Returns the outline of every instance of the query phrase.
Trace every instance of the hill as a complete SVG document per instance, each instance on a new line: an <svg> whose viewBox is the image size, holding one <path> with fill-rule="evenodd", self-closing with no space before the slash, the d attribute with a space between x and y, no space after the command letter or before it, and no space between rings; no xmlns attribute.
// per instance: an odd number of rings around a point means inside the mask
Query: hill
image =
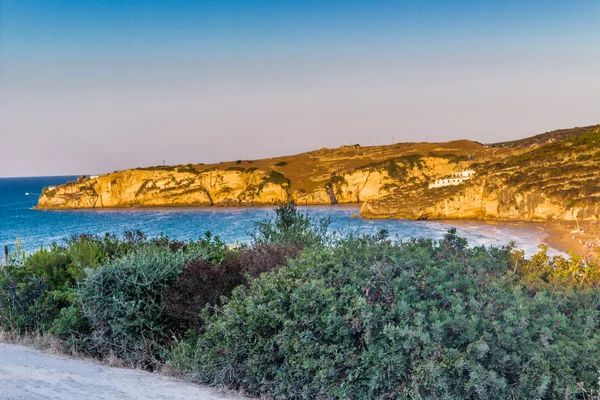
<svg viewBox="0 0 600 400"><path fill-rule="evenodd" d="M411 193L395 192L363 205L360 215L373 218L414 218L418 219L441 218L484 218L522 220L544 220L549 219L572 220L576 218L585 219L598 219L600 214L600 127L593 131L567 139L547 143L541 146L530 146L527 151L504 158L471 163L469 167L477 171L476 177L460 185L433 189L415 188Z"/></svg>
<svg viewBox="0 0 600 400"><path fill-rule="evenodd" d="M320 204L355 203L376 198L417 181L424 183L431 177L450 173L455 170L468 167L474 161L483 162L503 158L513 150L491 149L474 142L461 140L444 143L401 143L392 145L363 147L358 145L344 146L334 149L322 149L302 154L259 160L240 160L207 165L202 164L179 166L159 166L120 171L91 178L82 176L78 181L45 190L38 204L38 208L90 208L113 207L188 206L210 206L265 205L294 199L300 204Z"/></svg>
<svg viewBox="0 0 600 400"><path fill-rule="evenodd" d="M569 128L571 129L560 129L544 133L530 137L518 140L487 144L491 147L519 147L537 145L573 138L598 130L600 125L592 125L592 126Z"/></svg>
<svg viewBox="0 0 600 400"><path fill-rule="evenodd" d="M293 200L302 205L349 203L364 203L360 215L371 218L487 218L520 219L569 218L567 214L583 207L590 212L590 206L598 203L596 190L599 170L596 140L600 130L599 126L556 131L515 142L509 146L491 146L465 140L442 143L401 143L384 146L344 146L334 149L322 149L301 154L260 160L240 160L207 165L159 166L120 171L91 178L86 177L58 187L45 189L37 206L42 209L177 206L242 206L265 205ZM474 169L476 173L473 179L457 186L429 189L429 183L465 169ZM473 196L480 200L468 200ZM548 137L557 138L549 142Z"/></svg>

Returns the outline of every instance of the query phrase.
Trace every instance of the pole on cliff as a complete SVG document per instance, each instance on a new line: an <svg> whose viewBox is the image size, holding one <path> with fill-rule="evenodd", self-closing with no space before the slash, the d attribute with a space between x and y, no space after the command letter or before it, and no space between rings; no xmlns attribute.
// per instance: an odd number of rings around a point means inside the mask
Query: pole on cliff
<svg viewBox="0 0 600 400"><path fill-rule="evenodd" d="M9 261L9 255L8 246L6 245L4 245L4 251L6 264L8 267Z"/></svg>

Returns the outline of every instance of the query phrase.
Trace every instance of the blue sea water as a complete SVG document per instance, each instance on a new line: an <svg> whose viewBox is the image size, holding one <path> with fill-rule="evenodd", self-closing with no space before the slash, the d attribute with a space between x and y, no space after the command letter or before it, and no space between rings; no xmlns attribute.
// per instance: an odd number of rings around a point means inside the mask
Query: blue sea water
<svg viewBox="0 0 600 400"><path fill-rule="evenodd" d="M151 237L163 233L171 237L185 240L198 238L208 231L212 232L228 243L249 241L255 222L274 216L272 208L255 207L223 208L214 207L204 208L106 209L102 210L32 210L43 187L61 184L78 178L74 176L54 177L0 178L0 245L9 245L12 249L19 238L22 242L25 250L32 251L55 242L61 243L74 233L89 233L102 234L106 232L121 234L127 230L139 229ZM477 221L417 221L395 220L366 220L350 217L359 211L358 206L314 206L300 208L314 218L331 217L331 231L356 231L364 233L375 233L387 228L391 237L401 240L417 237L441 238L450 227L456 227L460 235L468 239L470 245L501 246L513 241L529 255L535 254L546 235L529 224L489 224Z"/></svg>

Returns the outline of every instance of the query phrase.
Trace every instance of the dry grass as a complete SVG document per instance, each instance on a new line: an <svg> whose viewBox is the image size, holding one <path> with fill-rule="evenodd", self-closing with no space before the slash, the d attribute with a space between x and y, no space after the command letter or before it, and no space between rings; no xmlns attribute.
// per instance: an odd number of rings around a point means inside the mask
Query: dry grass
<svg viewBox="0 0 600 400"><path fill-rule="evenodd" d="M498 160L515 153L524 151L524 149L495 149L486 147L476 142L465 140L459 140L443 143L401 143L379 146L343 146L333 149L324 148L314 151L299 154L266 159L229 161L215 164L202 164L194 165L194 169L200 172L216 169L225 170L232 168L255 168L266 172L273 171L281 173L290 180L293 188L297 190L304 190L309 193L324 186L333 174L341 174L396 158L416 155L425 157L434 154L451 154L457 156L468 156L480 161Z"/></svg>
<svg viewBox="0 0 600 400"><path fill-rule="evenodd" d="M98 364L98 363L113 367L135 369L135 367L128 365L118 358L113 353L103 359L99 359L93 358L81 352L74 348L68 348L63 341L53 335L40 333L39 331L35 332L29 332L21 334L5 330L0 327L0 343L4 343L28 347L38 350L46 354L67 356Z"/></svg>
<svg viewBox="0 0 600 400"><path fill-rule="evenodd" d="M14 332L4 330L0 326L0 343L5 343L25 346L34 348L42 351L46 353L58 355L59 354L65 354L63 351L63 342L53 335L44 335L39 332L30 332L22 334L18 334ZM72 356L76 354L68 354Z"/></svg>

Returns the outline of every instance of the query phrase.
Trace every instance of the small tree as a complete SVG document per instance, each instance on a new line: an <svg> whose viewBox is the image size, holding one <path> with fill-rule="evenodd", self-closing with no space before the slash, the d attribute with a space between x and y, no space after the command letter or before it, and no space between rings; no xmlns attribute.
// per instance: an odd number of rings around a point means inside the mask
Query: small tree
<svg viewBox="0 0 600 400"><path fill-rule="evenodd" d="M330 218L321 218L316 221L307 215L300 212L297 208L293 200L275 207L276 217L272 220L265 220L255 223L255 230L252 237L256 244L266 243L275 244L293 244L302 247L309 247L318 244L323 243L327 236L327 230L331 222Z"/></svg>

